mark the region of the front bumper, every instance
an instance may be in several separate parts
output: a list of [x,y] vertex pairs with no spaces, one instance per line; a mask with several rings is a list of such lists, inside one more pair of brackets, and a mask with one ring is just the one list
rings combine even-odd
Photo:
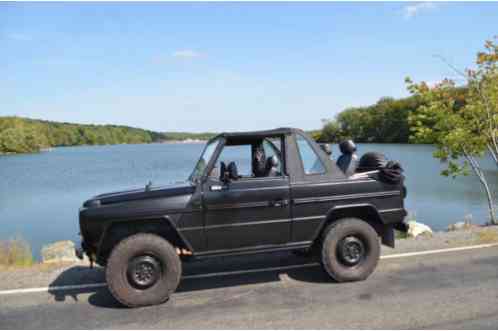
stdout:
[[79,259],[84,260],[86,255],[90,261],[90,262],[94,262],[96,258],[96,254],[95,253],[86,242],[82,239],[81,244],[80,246],[75,248],[75,254]]

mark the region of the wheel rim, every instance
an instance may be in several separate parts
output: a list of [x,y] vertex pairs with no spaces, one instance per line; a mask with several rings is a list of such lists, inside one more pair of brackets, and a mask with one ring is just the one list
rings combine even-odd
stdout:
[[153,256],[148,255],[145,255],[132,258],[128,264],[127,273],[127,277],[129,282],[134,288],[141,289],[146,289],[152,287],[161,278],[162,272],[162,266],[159,260]]
[[343,238],[339,243],[339,247],[338,252],[340,260],[346,265],[350,266],[354,266],[360,263],[365,257],[366,252],[365,245],[361,239],[355,236],[350,236]]

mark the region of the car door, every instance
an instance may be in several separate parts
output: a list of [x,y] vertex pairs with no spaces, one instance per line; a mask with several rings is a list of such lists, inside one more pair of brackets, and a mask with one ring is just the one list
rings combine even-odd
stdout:
[[[221,182],[219,178],[213,176],[207,178],[203,185],[203,200],[207,246],[209,251],[219,251],[281,245],[287,243],[290,239],[290,229],[291,225],[289,201],[290,197],[289,178],[283,174],[280,176],[256,178],[248,176],[225,183]],[[251,145],[245,145],[249,154],[244,160],[248,163],[244,165],[243,159],[239,158],[238,166],[242,173],[250,169],[251,155]]]

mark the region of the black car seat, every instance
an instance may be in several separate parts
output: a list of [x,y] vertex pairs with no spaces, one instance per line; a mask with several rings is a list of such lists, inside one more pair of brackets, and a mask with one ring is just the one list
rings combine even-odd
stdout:
[[278,158],[274,155],[275,156],[268,157],[268,159],[266,161],[266,167],[265,176],[270,177],[274,177],[279,176],[281,175],[279,167],[279,162]]
[[238,173],[238,171],[237,166],[235,162],[230,162],[227,167],[228,172],[229,176],[230,179],[234,180],[238,180],[240,177]]
[[253,172],[255,177],[264,177],[266,174],[266,161],[265,152],[262,146],[263,145],[260,145],[254,148],[252,164]]
[[242,177],[238,175],[238,171],[237,166],[235,162],[230,162],[227,167],[225,163],[226,162],[221,161],[220,164],[220,172],[219,179],[224,182],[228,180],[236,180],[240,178]]
[[339,146],[342,154],[338,159],[336,163],[339,168],[344,172],[346,176],[350,176],[354,174],[358,165],[358,157],[356,153],[355,153],[357,149],[356,146],[352,140],[348,140],[341,142]]

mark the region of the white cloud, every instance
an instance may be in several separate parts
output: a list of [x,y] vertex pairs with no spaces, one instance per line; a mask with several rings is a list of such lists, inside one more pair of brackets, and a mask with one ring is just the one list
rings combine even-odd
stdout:
[[9,39],[17,41],[27,41],[32,40],[31,36],[27,35],[28,34],[18,33],[8,33],[5,35],[7,39]]
[[403,12],[405,19],[410,19],[416,16],[422,12],[424,11],[428,11],[432,10],[436,8],[436,4],[432,2],[419,2],[421,3],[416,3],[408,5],[403,8]]
[[172,56],[176,58],[181,58],[186,59],[197,58],[202,56],[202,54],[196,51],[188,49],[184,49],[186,50],[179,50],[172,53]]

